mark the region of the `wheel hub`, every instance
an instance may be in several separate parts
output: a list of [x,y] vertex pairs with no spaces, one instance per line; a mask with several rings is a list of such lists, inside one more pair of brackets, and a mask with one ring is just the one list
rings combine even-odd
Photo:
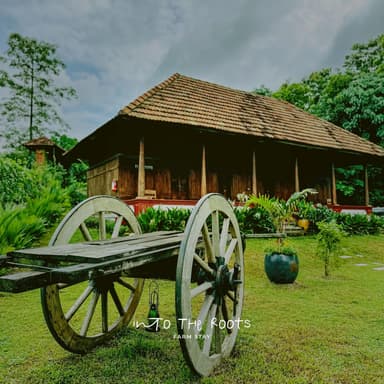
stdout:
[[224,296],[228,291],[230,288],[229,280],[230,276],[230,273],[227,265],[220,265],[217,270],[215,281],[215,287],[217,292],[220,296]]

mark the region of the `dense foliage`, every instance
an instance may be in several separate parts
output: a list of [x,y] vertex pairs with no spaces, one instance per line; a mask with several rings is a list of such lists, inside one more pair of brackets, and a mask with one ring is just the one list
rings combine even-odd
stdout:
[[270,216],[268,212],[263,208],[258,206],[251,208],[236,207],[234,211],[238,221],[241,232],[245,234],[258,233],[270,233],[275,232],[275,228]]
[[163,231],[167,231],[178,230],[183,231],[185,227],[187,221],[190,215],[191,211],[187,209],[177,208],[168,209],[154,208],[149,208],[137,216],[143,232]]
[[[70,207],[70,203],[68,193],[61,186],[59,181],[52,176],[50,172],[40,170],[41,173],[39,193],[34,195],[27,196],[23,202],[17,204],[9,201],[5,204],[0,204],[0,221],[2,225],[0,227],[0,254],[13,249],[21,248],[30,246],[35,242],[65,213]],[[31,190],[37,189],[33,182]],[[19,198],[18,194],[14,195]]]
[[[315,205],[302,201],[299,205],[305,214],[300,212],[300,210],[294,211],[293,215],[291,219],[300,217],[308,219],[311,223],[309,233],[318,233],[320,228],[320,223],[325,223],[336,222],[347,235],[372,235],[379,234],[384,232],[384,218],[374,215],[368,215],[358,214],[354,215],[343,213],[337,213],[323,205],[319,204]],[[148,208],[137,217],[142,228],[143,232],[151,232],[161,230],[178,230],[183,231],[190,215],[191,210],[176,208],[169,209],[153,208]],[[271,233],[276,232],[276,227],[270,213],[263,207],[259,205],[248,207],[235,207],[234,211],[239,224],[240,230],[243,234],[266,233]],[[305,210],[302,208],[305,204]]]
[[16,160],[2,155],[0,162],[0,254],[11,249],[31,246],[36,241],[67,212],[77,199],[82,200],[85,196],[85,183],[74,179],[70,181],[69,173],[61,167],[52,165],[27,167],[24,163],[24,158]]

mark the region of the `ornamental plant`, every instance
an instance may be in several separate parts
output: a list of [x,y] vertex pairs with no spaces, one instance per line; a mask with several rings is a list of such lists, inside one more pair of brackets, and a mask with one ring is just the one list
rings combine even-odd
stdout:
[[340,253],[341,247],[341,243],[342,239],[345,235],[341,227],[334,220],[330,222],[322,222],[318,223],[319,232],[317,236],[317,246],[316,253],[321,260],[323,261],[324,265],[324,276],[327,277],[330,275],[330,271],[331,265],[337,265],[337,257]]
[[294,213],[297,211],[298,203],[306,199],[308,195],[318,193],[314,188],[308,188],[298,192],[293,193],[288,200],[279,199],[274,197],[270,197],[267,195],[251,196],[246,203],[246,206],[259,206],[269,213],[272,222],[275,228],[276,232],[282,234],[282,238],[278,238],[278,246],[277,253],[283,253],[282,247],[283,243],[283,238],[286,234],[286,226],[292,221]]

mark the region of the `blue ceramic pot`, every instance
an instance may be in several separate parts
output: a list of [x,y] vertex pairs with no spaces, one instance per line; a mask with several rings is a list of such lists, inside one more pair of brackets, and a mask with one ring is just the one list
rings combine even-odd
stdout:
[[264,263],[266,273],[270,281],[276,283],[280,284],[284,284],[293,283],[298,275],[299,267],[299,261],[297,255],[287,255],[280,253],[273,253],[265,256]]

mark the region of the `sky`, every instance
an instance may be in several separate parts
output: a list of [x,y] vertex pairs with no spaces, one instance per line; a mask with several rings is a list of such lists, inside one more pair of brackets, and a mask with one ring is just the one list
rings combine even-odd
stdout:
[[[327,67],[340,68],[353,43],[364,43],[384,32],[384,0],[59,0],[0,0],[0,53],[6,52],[8,35],[13,32],[57,45],[57,54],[67,67],[58,80],[60,84],[75,87],[78,98],[62,105],[62,116],[71,128],[67,135],[82,139],[117,114],[119,110],[150,88],[161,82],[176,72],[199,79],[243,90],[250,91],[262,85],[275,90],[285,81],[299,81],[314,71]],[[0,98],[6,94],[0,88]]]

